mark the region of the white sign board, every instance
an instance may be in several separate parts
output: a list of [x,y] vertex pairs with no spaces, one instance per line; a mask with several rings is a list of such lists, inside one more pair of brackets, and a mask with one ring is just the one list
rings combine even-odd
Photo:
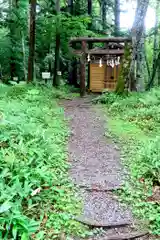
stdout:
[[50,79],[51,77],[51,73],[49,72],[42,72],[42,78],[45,79]]
[[62,74],[61,71],[58,71],[57,74],[59,76],[63,75]]
[[13,77],[13,81],[18,81],[18,77]]

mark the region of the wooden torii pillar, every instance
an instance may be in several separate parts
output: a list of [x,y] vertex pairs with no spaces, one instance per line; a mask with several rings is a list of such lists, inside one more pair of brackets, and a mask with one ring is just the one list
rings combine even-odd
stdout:
[[82,55],[80,61],[80,95],[82,98],[85,94],[86,90],[86,41],[82,41],[81,44]]

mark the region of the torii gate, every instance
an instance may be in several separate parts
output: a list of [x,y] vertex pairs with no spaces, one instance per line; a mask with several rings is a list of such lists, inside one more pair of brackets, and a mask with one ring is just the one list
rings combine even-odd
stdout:
[[[109,51],[107,46],[109,45],[107,44],[121,44],[125,45],[127,43],[132,41],[131,38],[125,37],[113,37],[99,38],[83,37],[79,37],[77,38],[72,38],[69,43],[69,47],[70,46],[73,53],[80,56],[80,94],[82,98],[85,94],[86,90],[85,82],[86,78],[85,74],[86,70],[86,58],[88,54],[93,53],[93,48],[92,50],[88,48],[88,44],[93,43],[91,44],[98,43],[104,43],[105,45],[105,49],[101,50],[97,53],[102,54],[105,56],[112,55],[122,55],[124,54],[124,50],[123,52],[119,50],[118,51],[113,49]],[[72,47],[77,43],[80,43],[81,45],[81,50],[76,50]]]

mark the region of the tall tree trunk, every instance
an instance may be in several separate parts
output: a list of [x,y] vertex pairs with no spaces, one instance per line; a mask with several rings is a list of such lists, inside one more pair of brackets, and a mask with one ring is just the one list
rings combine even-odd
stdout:
[[157,76],[158,78],[158,85],[160,85],[160,53],[159,48],[160,44],[159,42],[160,40],[158,34],[158,27],[159,23],[158,19],[159,15],[159,8],[160,4],[159,0],[157,0],[156,5],[156,14],[155,31],[154,35],[153,52],[153,56],[152,73],[150,77],[149,76],[149,81],[146,89],[149,90],[154,86],[154,82],[156,77],[156,73],[158,76]]
[[72,16],[73,14],[73,0],[68,0],[68,11]]
[[34,77],[34,70],[35,54],[35,43],[36,27],[36,0],[30,0],[30,31],[29,46],[29,50],[28,67],[28,77],[27,81],[28,83],[33,81]]
[[27,81],[27,77],[26,64],[26,58],[25,43],[25,39],[24,34],[22,29],[21,34],[22,46],[23,60],[23,66],[24,76],[24,80]]
[[57,13],[56,28],[56,37],[55,54],[55,58],[54,71],[53,86],[57,86],[56,87],[60,85],[60,77],[59,73],[60,69],[60,15],[59,17],[60,9],[60,0],[56,0],[56,9]]
[[[88,0],[88,15],[90,16],[91,20],[90,24],[89,22],[88,29],[91,30],[92,30],[92,0]],[[90,63],[88,63],[88,77],[87,86],[89,90],[90,84]],[[93,44],[91,43],[88,44],[89,49],[92,49],[93,48]]]
[[[69,64],[68,67],[68,83],[73,86],[76,87],[78,87],[78,79],[76,78],[78,78],[77,74],[78,76],[77,65],[78,65],[76,57],[75,56]],[[73,0],[68,0],[68,10],[71,15],[74,15],[74,11]]]
[[10,74],[12,81],[14,77],[18,77],[15,75],[17,75],[16,70],[16,56],[15,58],[16,53],[14,49],[15,49],[16,39],[15,41],[16,31],[16,23],[14,13],[15,15],[16,8],[18,8],[18,0],[13,0],[15,1],[9,0],[9,10],[10,18],[9,22],[10,22],[9,26],[10,34],[11,50],[10,55]]
[[154,66],[157,58],[157,51],[159,47],[158,44],[158,22],[159,8],[159,0],[157,0],[156,7],[156,15],[155,28],[154,39],[153,54],[153,68],[154,70]]
[[[135,75],[135,66],[142,66],[144,58],[143,59],[144,47],[143,49],[144,43],[143,35],[144,33],[144,23],[148,7],[149,1],[150,0],[138,0],[137,3],[137,7],[134,21],[131,32],[132,34],[132,40],[133,48],[132,59],[130,67],[129,75],[128,80],[129,78],[131,90],[135,90],[137,89],[137,85],[139,86],[139,90],[143,90],[144,84],[143,68],[142,67],[138,67],[138,68]],[[137,64],[136,62],[137,60]]]
[[153,69],[151,78],[146,88],[146,90],[150,90],[153,86],[154,85],[154,81],[157,69],[157,68],[160,63],[160,53],[159,51],[154,67],[154,69]]
[[91,30],[92,28],[92,0],[88,0],[88,15],[90,16],[91,20],[91,21],[88,26],[88,29]]
[[115,36],[119,36],[120,30],[120,0],[115,0],[114,12],[115,18],[114,33]]
[[92,0],[88,0],[88,15],[91,16],[92,14]]
[[[153,70],[155,67],[157,57],[157,53],[159,49],[159,39],[160,41],[158,34],[159,17],[159,8],[160,4],[159,0],[157,0],[156,5],[156,14],[155,29],[154,39],[153,54]],[[158,83],[160,83],[160,67],[158,63],[157,71]]]
[[103,0],[101,4],[102,19],[102,22],[103,30],[106,30],[107,18],[107,0]]
[[[91,21],[88,25],[88,30],[92,30],[92,0],[88,0],[88,15],[90,16],[91,20]],[[92,43],[89,43],[89,49],[93,48],[92,47]],[[90,37],[90,36],[89,35],[89,37]]]
[[160,61],[159,59],[157,74],[158,72],[158,86],[160,86]]
[[144,55],[146,66],[146,68],[149,80],[151,78],[151,74],[149,62],[147,57],[146,50],[146,46],[144,43]]
[[144,40],[145,42],[144,38],[144,34],[143,34],[139,42],[139,45],[137,49],[137,54],[136,65],[137,63],[136,72],[137,87],[137,91],[144,91],[145,89],[145,80],[144,82],[145,76],[145,66],[146,68],[145,61],[145,56],[144,51],[145,53]]

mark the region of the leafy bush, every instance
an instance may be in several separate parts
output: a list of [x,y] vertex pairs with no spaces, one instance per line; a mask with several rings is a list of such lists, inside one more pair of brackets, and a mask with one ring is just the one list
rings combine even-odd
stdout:
[[160,235],[160,216],[159,218],[160,207],[159,203],[160,199],[160,126],[160,88],[154,88],[150,92],[138,93],[132,93],[128,96],[122,97],[118,96],[113,93],[109,94],[105,94],[99,97],[98,102],[107,104],[107,112],[109,111],[112,117],[113,117],[110,124],[113,132],[119,137],[121,142],[123,141],[124,145],[123,146],[125,159],[126,159],[125,163],[130,171],[130,181],[126,182],[124,189],[120,191],[122,199],[132,205],[133,211],[136,215],[149,223],[149,227],[151,232],[156,235]]
[[160,138],[158,137],[154,139],[144,143],[141,147],[141,150],[137,153],[139,153],[138,157],[136,154],[136,159],[135,159],[133,168],[132,170],[137,179],[143,178],[143,179],[151,182],[153,186],[157,184],[158,185],[160,186]]
[[160,197],[160,138],[158,137],[154,139],[146,139],[141,142],[137,140],[136,135],[132,142],[128,143],[131,145],[127,145],[126,148],[127,163],[129,167],[131,175],[130,181],[126,183],[126,185],[121,193],[122,199],[128,202],[132,205],[133,209],[133,213],[138,217],[142,219],[147,222],[149,226],[150,232],[156,235],[160,235],[160,219],[159,215],[160,207],[159,203]]
[[142,129],[143,130],[148,132],[152,131],[156,131],[155,132],[159,129],[160,125],[159,118],[160,120],[160,89],[158,88],[154,88],[156,89],[152,89],[152,91],[143,93],[130,93],[129,96],[123,95],[125,96],[121,96],[114,94],[116,93],[108,93],[108,92],[103,94],[99,97],[95,99],[94,100],[95,103],[100,103],[107,104],[107,107],[112,114],[116,114],[120,115],[122,119],[132,122]]
[[108,104],[112,104],[118,100],[120,98],[121,100],[122,96],[121,98],[120,96],[115,94],[116,93],[110,92],[105,92],[100,96],[99,96],[94,99],[93,98],[93,103],[97,103]]
[[[4,86],[5,92],[4,96],[0,101],[0,189],[1,193],[0,202],[0,239],[31,239],[50,239],[54,236],[58,236],[61,232],[83,234],[80,226],[71,220],[71,215],[79,212],[78,201],[74,196],[75,194],[74,189],[68,178],[67,171],[69,166],[66,161],[67,154],[66,149],[66,143],[68,135],[64,120],[62,109],[58,107],[53,97],[54,92],[44,88],[20,87],[8,87]],[[3,86],[0,86],[0,91],[4,93]]]

